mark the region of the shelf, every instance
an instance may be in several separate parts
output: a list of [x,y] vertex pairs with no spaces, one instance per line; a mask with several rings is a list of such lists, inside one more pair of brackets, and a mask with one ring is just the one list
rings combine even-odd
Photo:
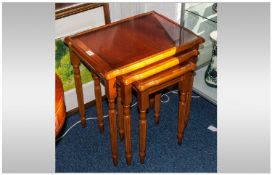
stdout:
[[217,105],[217,88],[215,88],[208,86],[205,82],[204,78],[205,72],[208,66],[208,65],[205,66],[199,69],[195,72],[193,88],[194,92],[195,92],[200,95],[204,98],[216,105]]

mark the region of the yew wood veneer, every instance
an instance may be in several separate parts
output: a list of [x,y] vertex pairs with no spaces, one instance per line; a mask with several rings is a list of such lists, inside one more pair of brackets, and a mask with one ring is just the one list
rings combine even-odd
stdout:
[[199,46],[205,40],[192,32],[169,19],[153,11],[151,11],[102,26],[85,31],[72,36],[66,37],[64,41],[69,46],[70,50],[71,63],[73,64],[75,83],[80,115],[83,128],[86,125],[85,116],[81,78],[80,77],[79,64],[82,63],[95,75],[99,78],[103,79],[105,83],[106,93],[109,105],[109,121],[112,156],[114,165],[118,164],[117,141],[116,112],[115,109],[115,99],[117,95],[116,86],[116,77],[122,75],[129,73],[179,53],[185,52],[193,49]]

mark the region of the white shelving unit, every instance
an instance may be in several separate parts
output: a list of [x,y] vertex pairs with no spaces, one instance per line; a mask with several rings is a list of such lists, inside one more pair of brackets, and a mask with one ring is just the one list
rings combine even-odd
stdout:
[[213,3],[185,3],[185,10],[186,8],[185,17],[185,26],[197,34],[202,36],[206,41],[199,49],[200,53],[197,66],[199,67],[195,72],[193,88],[194,92],[195,92],[217,106],[217,88],[214,88],[207,85],[204,79],[205,73],[212,55],[212,42],[210,38],[210,33],[217,30],[217,13],[212,10]]
[[195,73],[193,87],[194,92],[195,92],[208,100],[214,104],[217,105],[217,88],[215,88],[208,86],[205,82],[204,78],[205,72],[208,66],[208,65],[205,66],[197,70]]

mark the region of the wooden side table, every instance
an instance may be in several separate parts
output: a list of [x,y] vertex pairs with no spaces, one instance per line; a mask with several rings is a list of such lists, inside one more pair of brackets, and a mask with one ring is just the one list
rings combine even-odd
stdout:
[[[147,83],[151,86],[156,84],[162,73],[166,74],[169,69],[180,64],[182,64],[190,60],[194,60],[196,63],[196,58],[199,53],[196,47],[194,50],[189,50],[185,53],[172,57],[170,57],[152,64],[143,68],[132,72],[117,78],[119,86],[118,93],[118,99],[121,98],[121,100],[118,100],[118,111],[119,115],[121,113],[119,111],[123,111],[123,116],[121,115],[118,116],[118,120],[123,122],[119,124],[119,130],[121,137],[123,132],[125,139],[125,145],[126,161],[128,165],[131,164],[132,156],[132,149],[130,135],[131,135],[130,126],[130,106],[132,102],[132,87],[133,83],[139,81],[143,81],[154,75],[156,80]],[[144,104],[147,109],[149,102],[147,98]],[[141,161],[143,164],[144,156],[139,156],[141,157]],[[141,89],[135,90],[141,94]],[[145,97],[149,97],[149,93],[146,93]],[[156,104],[154,108],[159,108]],[[158,117],[159,113],[155,113]],[[158,99],[158,96],[154,97]],[[143,104],[142,102],[137,104]],[[141,133],[141,130],[138,131]]]
[[153,11],[141,14],[103,26],[82,32],[78,34],[65,38],[65,43],[69,46],[71,59],[73,65],[77,96],[82,125],[86,124],[83,98],[82,87],[79,71],[79,64],[82,63],[94,74],[104,80],[109,107],[109,121],[112,155],[114,165],[118,164],[117,141],[116,114],[115,107],[115,99],[117,94],[116,89],[116,77],[139,69],[179,53],[184,53],[196,47],[204,41],[204,39],[196,35],[189,30],[181,26],[169,19]]
[[192,90],[193,76],[193,71],[195,70],[196,64],[195,62],[188,62],[185,64],[176,66],[168,70],[164,71],[160,74],[152,76],[149,78],[142,80],[133,83],[133,87],[137,92],[137,97],[139,112],[140,112],[139,119],[139,151],[140,161],[143,165],[145,159],[146,151],[146,140],[147,126],[146,111],[149,106],[148,100],[150,94],[154,93],[166,88],[175,84],[179,85],[180,96],[179,100],[178,121],[178,131],[177,133],[178,143],[181,144],[183,136],[184,129],[188,120],[188,112],[189,114],[191,96],[190,95]]

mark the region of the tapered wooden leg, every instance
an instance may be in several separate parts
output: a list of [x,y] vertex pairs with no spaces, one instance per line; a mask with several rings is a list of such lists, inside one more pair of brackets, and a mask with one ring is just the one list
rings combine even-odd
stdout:
[[130,114],[130,106],[132,101],[131,86],[132,85],[122,85],[122,98],[123,108],[124,120],[124,124],[125,142],[125,153],[127,165],[130,165],[132,160],[132,153],[131,136],[131,131]]
[[121,93],[121,89],[119,86],[117,89],[117,101],[118,105],[117,103],[118,109],[118,120],[119,132],[120,140],[122,141],[124,137],[124,124],[123,109],[122,100]]
[[193,72],[189,72],[186,76],[187,76],[187,81],[188,81],[187,85],[187,89],[186,87],[187,91],[186,105],[185,120],[185,126],[187,125],[189,116],[191,102],[192,94],[193,81],[194,79]]
[[139,138],[140,152],[139,150],[140,161],[143,165],[144,163],[144,162],[146,154],[146,131],[147,127],[146,116],[146,110],[140,110],[140,114],[139,129]]
[[115,104],[116,92],[116,80],[114,79],[110,79],[112,80],[108,80],[105,82],[106,88],[106,94],[108,98],[109,110],[109,122],[110,134],[112,153],[112,157],[114,165],[117,166],[118,162],[118,154],[117,139],[117,135],[116,118]]
[[155,119],[155,123],[158,124],[160,119],[160,109],[161,99],[160,101],[161,97],[161,93],[159,93],[155,95],[155,113],[154,117]]
[[92,76],[94,80],[95,97],[96,99],[96,108],[98,121],[98,125],[99,127],[100,133],[103,133],[104,131],[104,126],[103,111],[102,102],[101,91],[100,80],[98,76],[93,73],[92,72]]
[[180,144],[182,143],[183,133],[184,135],[185,121],[185,114],[186,110],[185,112],[186,106],[186,92],[185,85],[186,85],[184,80],[183,78],[181,82],[179,82],[179,89],[180,93],[178,94],[180,94],[179,101],[179,105],[178,122],[178,133],[177,131],[178,144]]
[[144,93],[140,93],[140,95],[138,95],[138,105],[140,114],[139,117],[139,151],[140,161],[143,165],[144,163],[144,162],[146,154],[146,138],[147,128],[146,111],[147,109],[149,104],[148,99],[148,95]]
[[118,164],[118,160],[117,139],[117,135],[116,120],[115,103],[114,104],[115,99],[113,98],[108,98],[109,108],[109,122],[110,134],[111,142],[112,152],[112,156],[113,162],[115,166]]
[[72,65],[73,65],[74,75],[75,84],[77,97],[78,105],[80,116],[82,127],[85,128],[86,126],[85,111],[84,106],[83,93],[82,88],[82,84],[81,79],[80,72],[79,68],[80,62],[79,58],[75,55],[73,51],[70,50],[70,57]]
[[182,77],[182,81],[179,84],[180,96],[179,107],[178,126],[178,143],[180,144],[182,143],[182,139],[184,134],[184,130],[187,124],[189,115],[191,100],[192,91],[193,81],[193,72],[188,72]]

